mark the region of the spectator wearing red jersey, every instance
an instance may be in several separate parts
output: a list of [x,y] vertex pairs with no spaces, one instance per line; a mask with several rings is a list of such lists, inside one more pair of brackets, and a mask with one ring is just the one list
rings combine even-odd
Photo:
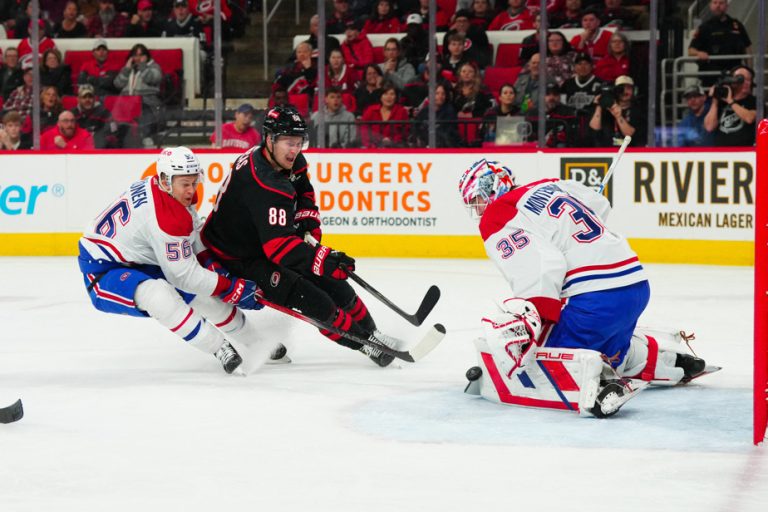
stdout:
[[489,31],[508,30],[526,30],[533,29],[534,25],[534,18],[531,12],[526,5],[526,0],[508,0],[508,9],[498,14],[493,20],[488,27]]
[[611,36],[609,46],[609,54],[597,61],[594,72],[597,77],[606,82],[614,82],[619,76],[626,75],[630,75],[630,63],[629,54],[630,44],[628,38],[620,32],[616,32]]
[[337,87],[343,93],[354,93],[357,81],[356,78],[346,65],[343,54],[339,49],[330,51],[329,62],[326,72],[326,77],[325,84],[327,89],[331,87]]
[[[18,53],[21,64],[32,63],[32,47],[30,39],[27,37],[20,42],[18,46]],[[45,35],[45,34],[41,29],[40,34],[40,38],[38,50],[38,58],[40,59],[47,50],[56,48],[54,41]]]
[[600,21],[596,11],[587,8],[582,15],[581,24],[583,31],[572,38],[570,42],[574,50],[579,53],[587,53],[595,62],[608,54],[609,44],[612,33],[606,29],[600,28]]
[[[222,125],[222,139],[221,148],[235,148],[243,151],[259,144],[261,140],[261,136],[252,126],[255,110],[252,105],[246,103],[239,106],[236,111],[234,121]],[[210,138],[213,147],[216,147],[215,131]]]
[[119,90],[114,85],[114,80],[120,71],[121,65],[118,63],[109,63],[108,58],[109,52],[106,41],[102,39],[97,39],[93,41],[92,52],[93,59],[87,61],[81,66],[78,78],[78,85],[89,84],[93,86],[95,91],[96,96],[101,97],[108,95],[118,94]]
[[40,150],[83,150],[94,149],[94,143],[93,136],[86,130],[77,126],[74,114],[68,110],[64,110],[59,115],[56,127],[44,132],[40,137]]
[[129,19],[115,9],[114,0],[99,0],[99,9],[98,13],[91,22],[88,28],[89,37],[116,38],[125,37],[129,23]]
[[377,0],[371,16],[365,23],[362,30],[363,35],[374,34],[401,33],[401,25],[398,19],[395,15],[391,0]]
[[[360,120],[373,123],[361,127],[361,138],[363,146],[368,148],[383,147],[397,147],[403,145],[408,135],[408,113],[404,106],[397,103],[397,89],[391,84],[385,84],[382,88],[380,102],[367,108]],[[382,122],[390,122],[386,124],[379,124]]]
[[359,21],[348,23],[345,32],[346,38],[341,46],[345,61],[350,70],[354,71],[358,79],[366,65],[374,63],[373,48],[368,38],[360,33],[361,25]]

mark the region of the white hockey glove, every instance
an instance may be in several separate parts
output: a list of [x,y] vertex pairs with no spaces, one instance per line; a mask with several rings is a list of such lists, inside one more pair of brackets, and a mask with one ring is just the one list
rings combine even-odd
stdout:
[[529,338],[533,341],[537,341],[542,331],[542,320],[535,306],[531,303],[523,299],[515,298],[507,298],[499,305],[502,311],[513,315],[522,322],[529,335]]

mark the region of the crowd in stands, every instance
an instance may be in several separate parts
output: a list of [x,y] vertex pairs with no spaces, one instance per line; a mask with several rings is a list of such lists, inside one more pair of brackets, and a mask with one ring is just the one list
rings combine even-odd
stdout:
[[[435,96],[438,125],[437,147],[475,147],[494,144],[536,144],[539,116],[539,64],[545,59],[545,146],[550,147],[607,147],[620,145],[625,135],[633,136],[632,146],[644,146],[656,121],[647,119],[646,96],[637,86],[647,70],[641,63],[648,55],[634,53],[626,31],[648,29],[648,0],[437,0],[436,30],[445,32],[436,62],[438,87]],[[326,55],[325,98],[318,98],[317,15],[310,24],[311,38],[297,46],[293,59],[276,73],[272,92],[286,97],[318,125],[317,109],[322,107],[327,147],[425,147],[428,139],[428,0],[333,0],[332,12],[326,14]],[[750,53],[751,44],[742,24],[727,15],[727,0],[710,0],[711,18],[700,27],[691,44],[690,54],[699,57],[701,70],[717,69],[739,81],[726,86],[727,92],[710,87],[719,77],[695,86],[705,95],[702,101],[687,91],[679,101],[695,102],[697,124],[687,117],[674,141],[678,145],[753,145],[756,101],[751,91],[754,73],[738,59],[731,61],[708,60],[710,55]],[[494,51],[487,35],[490,31],[539,30],[541,4],[546,4],[548,24],[545,58],[539,55],[538,32],[526,36],[514,55]],[[392,34],[381,48],[372,46],[370,34]],[[562,29],[580,29],[574,37],[566,37]],[[335,34],[344,34],[340,44]]]
[[[31,35],[32,3],[28,0],[0,0],[0,39],[20,39],[17,47],[11,46],[0,52],[0,117],[3,121],[0,131],[0,149],[22,149],[31,147],[32,127],[30,114],[35,101],[40,101],[41,146],[45,149],[155,147],[158,130],[162,127],[165,107],[180,102],[182,78],[181,53],[176,49],[174,69],[163,69],[163,63],[153,59],[153,51],[144,44],[136,44],[129,51],[119,50],[111,54],[106,39],[119,38],[195,37],[200,41],[202,56],[211,55],[214,5],[206,0],[39,0],[39,31],[40,99],[32,98],[33,62]],[[247,21],[246,0],[221,0],[222,37],[226,40],[242,36]],[[91,54],[84,60],[69,59],[56,46],[55,39],[93,39]]]

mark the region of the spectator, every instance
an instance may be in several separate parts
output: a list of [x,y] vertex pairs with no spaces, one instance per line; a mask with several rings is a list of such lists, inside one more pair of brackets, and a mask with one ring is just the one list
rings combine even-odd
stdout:
[[391,84],[384,84],[382,90],[379,104],[372,105],[365,110],[361,120],[370,124],[362,127],[361,132],[362,143],[365,148],[388,147],[400,147],[404,145],[408,134],[408,113],[404,107],[398,103],[397,89]]
[[399,21],[395,14],[391,0],[377,0],[373,11],[370,17],[365,23],[362,30],[362,35],[373,34],[384,34],[397,33],[401,32],[401,26]]
[[609,43],[611,36],[611,32],[604,29],[600,28],[600,21],[596,12],[590,8],[582,12],[581,25],[583,31],[572,38],[570,42],[574,50],[580,53],[588,53],[594,62],[608,54]]
[[0,97],[7,99],[12,91],[23,84],[23,73],[20,66],[18,50],[12,46],[5,49],[4,57],[4,64],[0,69]]
[[93,136],[95,149],[109,149],[120,148],[122,145],[120,141],[121,137],[119,126],[114,120],[110,111],[105,108],[102,103],[97,100],[93,86],[89,84],[82,84],[78,90],[78,104],[71,110],[79,127],[89,132]]
[[518,64],[524,66],[530,59],[532,55],[539,52],[539,40],[538,36],[541,24],[541,16],[537,13],[534,18],[534,32],[528,36],[524,37],[521,43],[519,56],[518,59]]
[[632,30],[638,28],[637,23],[637,16],[631,11],[622,7],[622,0],[604,0],[604,7],[600,16],[601,26],[608,27],[618,30]]
[[566,97],[566,104],[574,109],[578,112],[583,112],[592,107],[603,86],[603,82],[593,74],[593,70],[592,61],[589,55],[585,53],[578,53],[574,60],[574,76],[565,81],[561,89]]
[[102,39],[96,39],[93,44],[92,51],[93,59],[86,61],[82,66],[78,78],[78,85],[89,84],[93,86],[97,97],[102,97],[116,94],[120,91],[114,86],[114,81],[117,76],[119,70],[112,64],[108,62],[108,56],[109,52],[106,41]]
[[139,0],[137,4],[137,12],[131,16],[130,23],[127,29],[126,36],[138,38],[155,37],[161,37],[163,32],[163,28],[158,18],[154,14],[153,6],[151,0]]
[[490,0],[473,0],[471,4],[471,15],[469,19],[471,25],[485,31],[488,27],[495,16],[495,14],[489,1]]
[[[30,39],[32,28],[31,17],[32,19],[32,2],[27,0],[22,0],[18,2],[20,5],[16,12],[16,16],[15,20],[8,20],[8,28],[13,28],[13,38],[18,39]],[[51,28],[42,16],[39,20],[39,35],[41,39],[45,36],[50,36]]]
[[522,114],[526,114],[530,109],[535,108],[538,102],[539,86],[539,76],[540,54],[535,52],[517,78],[514,85],[516,96],[515,102]]
[[475,62],[480,69],[484,69],[491,61],[493,50],[484,29],[472,25],[470,21],[471,17],[471,11],[467,10],[461,10],[456,12],[453,24],[444,37],[443,42],[444,50],[449,39],[452,34],[459,34],[465,37],[464,46],[464,54],[467,60]]
[[337,87],[343,93],[353,94],[355,90],[357,81],[346,65],[344,61],[343,53],[338,49],[331,51],[329,58],[329,63],[326,70],[326,80],[325,82],[326,88]]
[[398,90],[398,92],[402,92],[405,85],[416,78],[416,73],[412,65],[406,59],[401,57],[400,52],[400,45],[397,38],[390,38],[385,42],[384,49],[384,62],[378,65],[382,72],[384,80],[393,84]]
[[170,18],[165,23],[162,33],[162,37],[194,37],[200,40],[202,46],[207,47],[207,41],[200,21],[191,14],[187,0],[174,0],[172,14]]
[[317,60],[312,58],[312,46],[307,42],[301,42],[296,48],[296,59],[294,63],[289,64],[284,68],[279,73],[273,84],[273,87],[284,89],[290,94],[305,94],[312,95],[317,84]]
[[548,32],[547,39],[547,80],[556,82],[559,86],[572,76],[574,67],[574,60],[575,54],[572,50],[570,45],[563,34],[558,31]]
[[597,104],[589,125],[593,133],[597,147],[620,146],[623,142],[624,137],[628,135],[632,137],[632,147],[645,146],[646,142],[646,120],[644,110],[634,99],[634,80],[628,76],[619,76],[614,83],[615,89],[610,95],[603,91],[597,98]]
[[95,148],[92,135],[86,130],[77,126],[74,114],[71,111],[65,110],[59,114],[57,123],[55,128],[49,130],[42,134],[40,138],[40,150],[90,150]]
[[139,128],[143,146],[147,148],[155,147],[152,137],[156,129],[162,104],[159,94],[163,74],[159,66],[151,57],[149,50],[142,44],[137,44],[132,47],[125,65],[114,80],[114,85],[119,89],[121,95],[141,96],[142,104],[142,111],[139,121]]
[[610,37],[609,51],[606,56],[597,61],[594,72],[597,77],[604,81],[609,83],[615,81],[619,76],[626,75],[630,75],[630,61],[629,57],[630,49],[630,44],[628,38],[622,33],[616,32]]
[[676,146],[688,147],[706,147],[714,145],[714,134],[709,132],[705,129],[704,122],[707,113],[710,109],[710,105],[712,100],[708,98],[703,88],[699,85],[694,85],[689,87],[684,91],[683,95],[688,107],[688,111],[681,121],[677,126],[677,137],[675,143]]
[[401,54],[416,70],[419,65],[423,63],[427,54],[429,41],[428,34],[423,27],[423,21],[420,14],[413,13],[408,16],[406,22],[406,35],[400,40]]
[[373,63],[373,48],[368,38],[360,34],[360,22],[356,21],[347,24],[345,34],[346,38],[341,47],[347,66],[356,73],[361,73],[366,66]]
[[[305,41],[311,45],[313,58],[318,58],[318,43],[319,21],[319,15],[314,15],[310,18],[309,31],[310,37]],[[326,60],[330,55],[331,51],[340,49],[340,45],[339,41],[336,37],[326,34],[326,46],[325,44]],[[289,60],[291,62],[295,60],[295,50],[294,52]]]
[[269,105],[272,106],[285,105],[289,105],[289,98],[288,94],[286,90],[281,88],[273,89],[271,96]]
[[343,34],[346,29],[347,23],[355,21],[350,11],[349,0],[334,0],[333,2],[334,12],[328,18],[326,22],[326,34]]
[[[22,39],[22,40],[17,47],[20,61],[23,66],[26,62],[32,63],[32,46],[30,38],[29,37]],[[43,20],[40,20],[41,28],[40,34],[40,39],[38,47],[38,58],[42,58],[43,53],[48,50],[56,47],[54,41],[47,36],[47,32],[43,29],[44,25]]]
[[83,38],[87,37],[87,30],[84,24],[78,20],[79,10],[77,2],[69,0],[64,7],[62,20],[54,25],[53,36],[60,39]]
[[369,106],[379,104],[382,91],[383,75],[379,67],[373,64],[370,64],[364,67],[364,80],[357,88],[354,93],[356,101],[357,115],[361,116]]
[[447,37],[446,41],[447,49],[444,45],[444,53],[441,60],[442,76],[454,85],[458,80],[458,72],[460,67],[469,60],[465,57],[466,37],[458,33],[453,33]]
[[463,64],[459,70],[459,79],[454,88],[454,107],[459,117],[472,118],[482,117],[493,104],[492,97],[484,91],[479,70],[474,63],[467,62]]
[[[436,11],[435,15],[436,27],[436,31],[443,31],[448,29],[452,13],[448,13],[440,4],[436,4]],[[419,9],[413,11],[422,17],[423,23],[423,28],[428,32],[429,10],[429,4],[430,0],[419,0]]]
[[[559,148],[574,147],[576,143],[576,111],[572,108],[561,103],[561,92],[559,86],[553,82],[549,82],[545,90],[545,147],[552,148]],[[538,110],[535,108],[527,114],[532,126],[530,141],[536,141],[538,136]]]
[[11,111],[2,116],[2,126],[0,126],[0,150],[14,150],[31,149],[32,146],[29,140],[23,140],[21,136],[21,117],[17,111]]
[[[564,0],[543,0],[546,5],[546,9],[549,17],[551,17],[553,13],[562,11],[564,7]],[[529,9],[534,13],[539,13],[541,8],[541,4],[542,0],[528,0],[527,5]]]
[[22,84],[12,91],[7,98],[3,106],[4,111],[16,111],[21,115],[22,123],[32,110],[32,104],[33,98],[32,93],[33,83],[32,62],[27,62],[22,65],[23,74],[22,77]]
[[728,85],[710,87],[709,95],[712,99],[710,107],[704,120],[705,129],[709,132],[714,134],[714,145],[719,146],[754,146],[756,135],[755,129],[756,117],[756,98],[752,93],[754,82],[754,70],[743,65],[739,65],[730,71],[729,76],[736,81]]
[[[189,9],[194,17],[199,21],[207,44],[212,48],[213,42],[213,29],[214,3],[210,0],[187,0]],[[231,39],[232,31],[230,20],[232,20],[232,13],[229,7],[227,0],[221,0],[220,5],[220,12],[222,36],[223,39]]]
[[[428,100],[429,92],[429,67],[427,63],[423,63],[420,67],[421,72],[414,81],[406,85],[403,94],[405,105],[413,107],[413,112],[419,112],[424,106]],[[453,83],[445,79],[442,75],[440,61],[436,63],[436,83],[445,85],[447,89],[451,91],[451,104],[453,101]]]
[[[718,72],[722,73],[743,62],[739,59],[710,60],[710,56],[751,54],[751,41],[743,24],[738,20],[727,15],[728,4],[727,0],[710,0],[709,7],[712,17],[702,23],[694,34],[688,50],[688,55],[699,59],[699,72]],[[705,86],[712,85],[717,80],[718,76],[703,76],[702,81]]]
[[526,0],[508,0],[508,9],[498,14],[492,21],[488,27],[488,30],[528,30],[533,28],[533,24],[534,18],[531,12],[526,5]]
[[549,26],[552,28],[558,28],[562,29],[571,28],[577,28],[581,27],[582,9],[582,0],[565,0],[565,7],[562,11],[553,13],[549,20]]
[[[40,105],[40,134],[57,125],[58,117],[63,108],[59,94],[54,86],[42,86],[39,97]],[[24,120],[22,124],[22,137],[29,137],[31,141],[32,131],[32,116],[28,115]]]
[[[243,103],[236,109],[234,121],[222,124],[222,141],[221,148],[235,148],[242,152],[260,143],[261,137],[257,130],[252,126],[254,117],[256,110],[251,104]],[[216,147],[215,131],[210,137],[211,147]]]
[[49,85],[55,87],[60,95],[71,95],[73,91],[70,66],[62,63],[61,53],[56,49],[49,49],[44,53],[40,72],[40,83],[45,86]]
[[482,140],[489,142],[496,142],[496,122],[498,117],[505,117],[520,116],[520,110],[516,103],[516,94],[514,86],[508,83],[502,85],[499,90],[498,100],[497,104],[489,109],[483,116],[484,120],[482,127]]
[[[461,140],[458,131],[457,115],[452,100],[451,89],[444,83],[437,83],[435,90],[436,148],[449,148],[461,146]],[[414,147],[428,147],[429,135],[429,127],[428,123],[429,113],[428,102],[425,102],[415,117],[416,124],[413,143]]]
[[121,13],[118,12],[115,8],[114,0],[99,0],[99,9],[98,14],[91,22],[88,28],[88,33],[89,37],[110,38],[116,38],[125,37],[129,22],[128,18]]
[[[353,146],[356,140],[355,115],[349,112],[346,108],[342,101],[342,91],[336,87],[331,87],[325,91],[324,122],[326,123],[325,132],[325,147],[332,148],[344,148]],[[315,129],[317,129],[319,122],[319,116],[318,112],[314,112],[311,117]]]

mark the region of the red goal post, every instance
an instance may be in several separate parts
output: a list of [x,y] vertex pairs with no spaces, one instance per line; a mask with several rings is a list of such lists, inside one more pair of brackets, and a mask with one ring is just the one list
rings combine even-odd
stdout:
[[755,201],[755,253],[754,276],[755,285],[754,296],[755,309],[754,324],[754,413],[753,440],[755,444],[761,443],[765,437],[768,418],[768,119],[764,119],[758,124],[757,135],[756,168],[754,173],[756,178]]

